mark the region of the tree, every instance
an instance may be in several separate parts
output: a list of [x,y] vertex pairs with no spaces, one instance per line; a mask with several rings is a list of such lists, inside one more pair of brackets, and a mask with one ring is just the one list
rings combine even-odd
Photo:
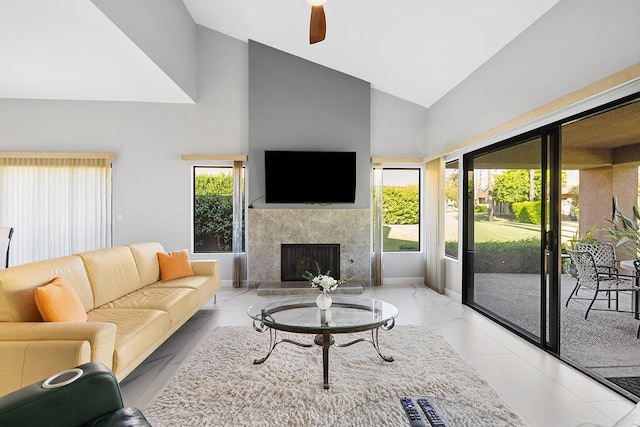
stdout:
[[[505,202],[510,203],[528,201],[536,201],[541,200],[541,169],[508,169],[499,174],[494,176],[493,191],[493,199],[497,202]],[[564,185],[567,180],[567,171],[561,171],[561,184]]]
[[[493,189],[493,199],[497,202],[505,202],[510,203],[528,201],[530,200],[530,177],[529,170],[523,169],[510,169],[494,176]],[[535,169],[533,179],[535,188],[533,194],[535,200],[539,200],[540,194],[540,171]]]
[[447,201],[451,201],[456,208],[458,204],[458,194],[459,190],[458,183],[458,173],[454,172],[447,177],[445,181],[445,197]]

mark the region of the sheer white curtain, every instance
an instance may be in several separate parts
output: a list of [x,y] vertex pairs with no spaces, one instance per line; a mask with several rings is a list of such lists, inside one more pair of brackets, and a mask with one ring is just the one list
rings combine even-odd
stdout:
[[382,164],[375,164],[373,168],[373,212],[372,216],[373,220],[373,248],[372,253],[373,257],[372,262],[372,284],[376,286],[383,286],[383,280],[382,264],[383,260],[383,225],[382,221],[383,199],[383,168]]
[[444,247],[444,158],[439,158],[429,161],[426,165],[426,201],[425,205],[426,223],[426,257],[425,280],[427,285],[440,293],[444,293],[446,284],[445,280]]
[[243,275],[243,266],[246,256],[243,243],[244,231],[243,217],[244,203],[243,174],[244,176],[243,161],[237,160],[233,162],[233,224],[233,230],[232,247],[234,259],[233,268],[233,279],[232,283],[233,287],[241,287]]
[[102,155],[91,157],[82,153],[73,155],[38,153],[0,153],[0,225],[14,227],[9,264],[16,265],[111,246],[112,242],[112,202],[111,155]]

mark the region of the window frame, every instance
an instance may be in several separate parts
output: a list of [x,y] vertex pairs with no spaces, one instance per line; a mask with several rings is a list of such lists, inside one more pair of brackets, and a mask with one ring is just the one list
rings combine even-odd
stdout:
[[[449,259],[458,260],[460,259],[460,192],[460,159],[458,158],[445,161],[444,171],[445,193],[443,199],[443,209],[445,210],[444,219],[445,233],[444,256]],[[456,242],[457,242],[455,255],[446,251],[446,236],[447,220],[446,216],[447,202],[446,192],[447,170],[452,170],[456,169],[458,174],[457,187],[457,200],[458,218],[456,222]],[[455,164],[457,168],[449,167]]]
[[[418,239],[418,247],[415,249],[407,249],[389,250],[384,247],[384,237],[382,243],[382,253],[400,253],[404,252],[409,253],[420,253],[423,249],[422,223],[423,213],[423,209],[422,205],[423,199],[423,181],[424,169],[420,166],[382,166],[382,179],[381,177],[382,184],[381,188],[382,190],[382,204],[380,208],[384,212],[384,189],[385,185],[384,180],[384,176],[386,171],[400,170],[413,171],[417,172],[418,198],[418,218],[417,223],[418,227],[418,231],[417,235]],[[382,228],[386,224],[382,221]]]
[[[233,180],[233,164],[227,164],[225,161],[225,164],[198,164],[192,165],[192,181],[191,186],[192,206],[191,229],[192,249],[194,254],[234,254],[233,241],[235,233],[232,228],[231,237],[231,245],[230,249],[225,251],[221,250],[202,250],[197,248],[196,243],[197,242],[196,235],[196,178],[198,174],[198,169],[228,169]],[[246,207],[246,200],[245,182],[246,166],[243,162],[242,169],[242,182],[241,186],[242,190],[242,195],[236,195],[233,191],[234,187],[232,183],[232,206],[235,206],[239,196],[240,200],[240,205],[243,213],[242,216],[243,220],[241,225],[242,229],[242,243],[241,241],[242,252],[246,252],[246,225],[244,212]],[[234,220],[233,210],[230,218],[232,225]]]

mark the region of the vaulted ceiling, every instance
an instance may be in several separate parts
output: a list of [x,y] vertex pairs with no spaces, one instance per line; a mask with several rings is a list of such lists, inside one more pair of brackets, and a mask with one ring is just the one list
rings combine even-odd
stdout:
[[[556,4],[560,0],[400,0],[328,0],[324,7],[327,23],[326,41],[310,45],[308,35],[311,6],[304,0],[259,1],[255,0],[184,0],[184,4],[196,23],[243,41],[253,40],[370,82],[374,88],[426,107],[430,106],[458,84]],[[0,98],[143,101],[148,102],[191,102],[188,96],[160,68],[89,0],[54,2],[47,0],[0,0]]]

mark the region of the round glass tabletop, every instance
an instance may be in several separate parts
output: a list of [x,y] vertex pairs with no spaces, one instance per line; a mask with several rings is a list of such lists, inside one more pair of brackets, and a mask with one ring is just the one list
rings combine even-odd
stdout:
[[387,302],[371,298],[348,295],[332,295],[332,303],[329,309],[321,310],[316,303],[316,297],[307,295],[274,299],[266,299],[248,308],[247,313],[254,321],[267,327],[290,332],[321,333],[327,330],[333,333],[355,332],[373,329],[393,321],[399,312],[396,306]]

